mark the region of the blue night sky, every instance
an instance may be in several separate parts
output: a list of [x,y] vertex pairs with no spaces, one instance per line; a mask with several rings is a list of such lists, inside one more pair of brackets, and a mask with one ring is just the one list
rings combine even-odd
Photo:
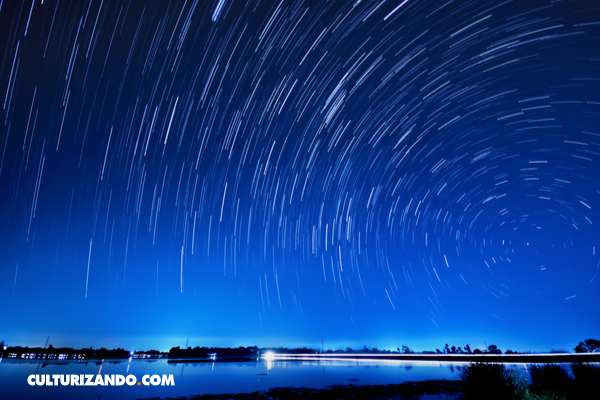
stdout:
[[504,350],[571,350],[581,340],[600,337],[600,322],[595,313],[600,297],[600,4],[597,0],[568,1],[398,0],[358,1],[248,1],[0,0],[0,310],[0,339],[12,345],[43,346],[49,334],[54,346],[144,349],[189,346],[300,346],[334,348],[370,348],[434,350],[448,344],[475,348],[494,343]]

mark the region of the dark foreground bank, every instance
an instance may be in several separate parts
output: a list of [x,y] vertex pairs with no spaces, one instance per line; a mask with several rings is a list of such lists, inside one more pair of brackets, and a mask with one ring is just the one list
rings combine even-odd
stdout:
[[264,400],[287,399],[312,399],[316,400],[351,399],[417,399],[425,395],[439,395],[446,399],[459,399],[465,389],[462,381],[456,380],[427,380],[415,382],[404,382],[399,384],[381,385],[339,385],[331,386],[325,389],[297,388],[274,388],[263,392],[259,392],[235,394],[201,395],[187,397],[167,398],[163,400],[223,400],[227,399],[236,400]]
[[353,385],[331,386],[325,389],[293,388],[274,388],[267,391],[241,394],[201,395],[189,397],[178,397],[177,400],[220,399],[248,400],[255,399],[267,400],[286,399],[418,399],[426,395],[434,395],[447,399],[482,400],[573,400],[598,398],[597,386],[600,381],[600,368],[597,364],[574,363],[570,365],[572,377],[564,366],[557,364],[530,364],[525,375],[516,368],[509,368],[501,363],[473,363],[461,368],[461,380],[431,380],[384,385],[357,386]]

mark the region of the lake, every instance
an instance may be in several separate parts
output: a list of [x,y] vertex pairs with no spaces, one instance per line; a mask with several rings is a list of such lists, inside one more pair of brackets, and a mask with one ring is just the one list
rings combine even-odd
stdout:
[[[201,394],[241,393],[267,390],[274,387],[298,387],[325,388],[330,385],[363,385],[388,384],[431,379],[459,379],[458,363],[380,360],[286,361],[206,362],[191,362],[171,363],[166,360],[106,360],[101,363],[96,360],[85,362],[52,362],[37,360],[13,360],[1,359],[0,364],[0,391],[2,398],[13,399],[131,399],[186,396]],[[133,385],[109,386],[30,386],[27,381],[29,375],[77,374],[99,374],[104,375],[133,375],[141,382],[143,375],[173,375],[174,386]]]

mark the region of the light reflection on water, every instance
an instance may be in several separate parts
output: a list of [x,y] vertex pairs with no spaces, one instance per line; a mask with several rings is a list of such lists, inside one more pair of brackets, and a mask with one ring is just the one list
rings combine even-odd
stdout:
[[[362,385],[387,384],[430,379],[459,379],[458,363],[387,361],[374,360],[264,361],[238,362],[193,362],[169,363],[165,360],[105,360],[102,364],[95,361],[86,362],[52,363],[29,360],[3,360],[0,364],[0,386],[6,398],[17,399],[42,398],[47,399],[99,399],[130,399],[187,396],[202,394],[236,393],[262,391],[275,387],[300,387],[323,388],[332,385]],[[134,374],[140,381],[143,375],[170,374],[174,376],[175,386],[169,387],[153,386],[87,387],[32,387],[27,384],[27,377],[31,374],[99,374]]]

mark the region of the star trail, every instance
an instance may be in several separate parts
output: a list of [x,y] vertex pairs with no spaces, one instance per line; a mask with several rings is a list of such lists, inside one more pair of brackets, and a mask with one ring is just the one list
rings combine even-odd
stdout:
[[191,339],[190,345],[282,345],[335,346],[434,349],[450,342],[483,346],[484,341],[515,350],[571,349],[581,340],[598,335],[599,324],[592,311],[600,300],[600,234],[600,4],[592,0],[571,1],[395,0],[371,1],[243,1],[5,0],[0,2],[0,149],[0,303],[3,315],[0,340],[38,345],[49,335],[68,345],[170,347]]

